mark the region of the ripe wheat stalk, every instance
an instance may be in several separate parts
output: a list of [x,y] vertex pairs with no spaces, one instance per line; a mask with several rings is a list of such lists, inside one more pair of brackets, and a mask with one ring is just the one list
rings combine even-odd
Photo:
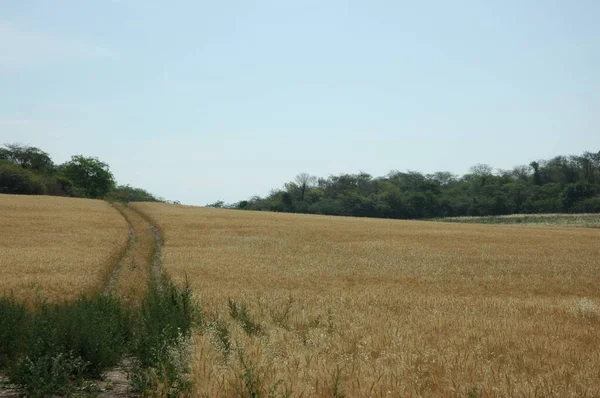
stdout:
[[3,275],[0,279],[0,295],[10,295],[33,304],[43,300],[54,302],[72,299],[82,294],[93,294],[101,291],[115,265],[124,253],[127,246],[128,230],[127,223],[119,213],[104,201],[42,196],[0,195],[0,271]]
[[164,235],[163,266],[178,282],[188,278],[206,315],[206,328],[196,336],[192,376],[197,396],[226,396],[254,394],[261,396],[572,396],[592,396],[600,391],[600,349],[600,307],[600,229],[552,229],[326,217],[271,213],[261,213],[156,204],[133,205],[157,223]]

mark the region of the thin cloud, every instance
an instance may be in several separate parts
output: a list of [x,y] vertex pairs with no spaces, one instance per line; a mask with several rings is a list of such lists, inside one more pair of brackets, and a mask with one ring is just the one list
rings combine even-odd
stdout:
[[112,58],[116,55],[112,50],[97,45],[85,43],[80,41],[44,33],[36,32],[25,28],[19,24],[0,20],[0,66],[9,67],[20,67],[59,62],[72,59],[93,58]]

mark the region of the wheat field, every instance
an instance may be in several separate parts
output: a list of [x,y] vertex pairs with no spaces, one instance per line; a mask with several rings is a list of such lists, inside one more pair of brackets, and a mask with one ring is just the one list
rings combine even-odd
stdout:
[[44,196],[0,195],[0,295],[12,295],[31,304],[44,300],[55,302],[72,299],[82,294],[93,294],[102,290],[114,266],[125,252],[128,236],[128,224],[121,215],[105,201]]
[[538,396],[542,397],[599,396],[600,388],[600,229],[534,228],[328,217],[213,209],[160,204],[134,204],[135,208],[147,214],[164,234],[163,265],[178,282],[188,278],[204,311],[206,328],[195,337],[191,376],[196,396],[352,396]]

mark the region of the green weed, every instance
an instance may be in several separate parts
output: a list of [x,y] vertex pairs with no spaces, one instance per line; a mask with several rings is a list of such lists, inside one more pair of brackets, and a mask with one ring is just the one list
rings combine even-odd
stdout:
[[258,336],[264,333],[262,326],[258,323],[252,320],[245,303],[238,304],[235,300],[229,299],[228,302],[231,317],[239,322],[242,328],[247,335],[252,336]]
[[37,309],[29,311],[22,305],[9,298],[0,298],[0,369],[8,375],[11,382],[23,389],[30,396],[46,396],[54,394],[69,395],[86,380],[100,377],[102,373],[118,364],[127,356],[134,356],[133,385],[146,395],[151,395],[161,386],[161,395],[176,396],[189,392],[190,388],[188,363],[191,355],[190,337],[194,326],[202,323],[201,313],[193,303],[190,285],[180,288],[165,278],[161,283],[152,283],[140,307],[131,309],[115,298],[104,296],[84,297],[71,302],[56,304],[41,304]]

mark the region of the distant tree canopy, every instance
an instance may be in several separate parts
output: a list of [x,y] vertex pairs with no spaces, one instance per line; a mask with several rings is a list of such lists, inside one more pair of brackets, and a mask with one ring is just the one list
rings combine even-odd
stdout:
[[139,188],[135,188],[128,185],[122,185],[118,186],[108,193],[105,198],[110,201],[127,203],[132,202],[158,202],[163,200],[156,197],[147,191],[143,189]]
[[383,177],[373,177],[367,173],[347,174],[318,178],[303,173],[280,189],[273,190],[265,197],[255,197],[227,206],[240,209],[350,216],[407,219],[436,218],[440,217],[501,215],[519,213],[600,212],[600,153],[586,152],[579,156],[560,156],[547,160],[540,160],[508,170],[495,170],[487,165],[474,165],[467,174],[460,176],[447,172],[424,174],[414,171],[392,171]]
[[72,156],[71,160],[59,165],[55,165],[48,154],[38,148],[19,144],[5,144],[4,148],[0,147],[0,193],[19,194],[41,194],[93,198],[104,198],[108,200],[125,202],[134,201],[161,201],[145,190],[128,186],[117,186],[114,177],[108,165],[95,157],[87,157],[80,155]]
[[76,186],[84,189],[86,197],[93,198],[102,198],[117,186],[116,185],[114,177],[108,165],[97,158],[85,157],[81,155],[72,156],[72,159],[59,167],[60,173],[71,181]]
[[0,193],[11,194],[11,193],[22,194],[46,194],[46,188],[43,180],[40,176],[33,172],[6,160],[0,160]]
[[35,147],[25,146],[17,144],[6,144],[4,148],[0,148],[0,160],[5,160],[15,164],[25,169],[41,173],[52,173],[54,170],[54,165],[48,154]]

